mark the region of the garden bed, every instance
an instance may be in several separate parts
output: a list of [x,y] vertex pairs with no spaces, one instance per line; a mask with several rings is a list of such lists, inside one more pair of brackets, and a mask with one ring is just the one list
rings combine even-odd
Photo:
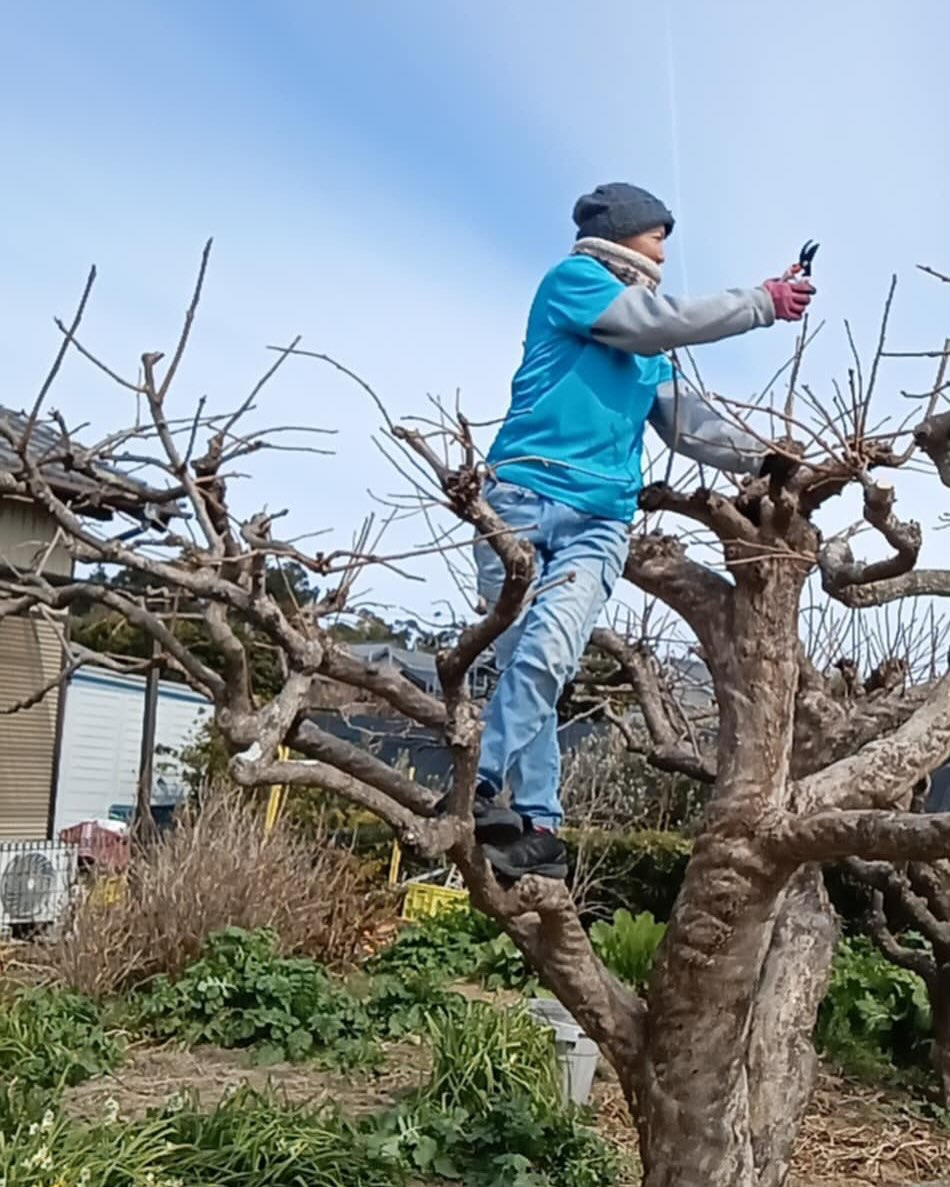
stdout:
[[[91,1120],[115,1100],[123,1117],[138,1119],[176,1094],[195,1092],[209,1110],[244,1084],[259,1091],[271,1086],[291,1105],[316,1105],[332,1102],[352,1117],[385,1109],[426,1080],[430,1064],[428,1048],[414,1042],[389,1045],[385,1067],[376,1075],[361,1071],[339,1072],[309,1064],[280,1063],[270,1067],[253,1066],[247,1053],[206,1047],[188,1052],[174,1046],[134,1048],[119,1070],[68,1089],[63,1104],[76,1120]],[[924,1183],[935,1180],[950,1166],[950,1132],[923,1118],[911,1100],[900,1093],[884,1093],[824,1072],[807,1117],[790,1187],[863,1187],[867,1185]],[[613,1076],[603,1068],[594,1089],[593,1105],[600,1134],[630,1156],[636,1154],[636,1138],[622,1094]]]

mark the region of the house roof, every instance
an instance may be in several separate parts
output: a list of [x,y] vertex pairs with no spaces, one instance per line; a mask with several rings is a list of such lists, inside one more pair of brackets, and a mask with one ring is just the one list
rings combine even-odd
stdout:
[[[56,495],[69,503],[78,512],[95,518],[108,519],[118,510],[141,517],[143,513],[143,494],[149,488],[115,468],[100,463],[90,466],[84,462],[85,471],[92,469],[94,476],[70,466],[69,461],[43,462],[43,458],[62,451],[65,443],[61,431],[48,422],[37,420],[30,435],[28,450],[31,459],[42,463],[43,474]],[[5,435],[0,432],[0,495],[7,494],[29,496],[20,486],[22,467],[19,456]],[[25,434],[29,421],[28,414],[0,406],[0,424],[18,436]],[[150,508],[151,514],[158,518],[167,517],[171,508],[167,504],[162,508]],[[83,446],[73,441],[74,448],[81,454]]]
[[349,644],[348,649],[354,655],[370,663],[390,665],[397,668],[427,690],[438,688],[438,679],[434,655],[420,651],[414,651],[383,642]]
[[[429,652],[403,648],[388,642],[346,644],[351,653],[367,662],[377,664],[385,664],[398,668],[402,673],[427,690],[437,690],[440,686],[435,655]],[[473,671],[486,667],[488,657],[480,657],[473,665]]]

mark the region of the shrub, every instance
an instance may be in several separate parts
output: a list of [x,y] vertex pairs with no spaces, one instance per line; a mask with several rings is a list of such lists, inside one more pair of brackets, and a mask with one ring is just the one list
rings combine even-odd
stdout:
[[502,934],[497,924],[486,916],[462,906],[412,924],[401,931],[395,941],[370,959],[365,967],[371,974],[389,974],[426,977],[434,981],[472,976],[484,956],[484,945]]
[[666,932],[666,924],[656,922],[651,912],[644,912],[634,917],[627,911],[622,909],[615,912],[611,925],[601,921],[593,923],[590,933],[591,942],[599,957],[609,969],[624,980],[644,989],[649,980],[657,950]]
[[309,958],[279,956],[276,934],[266,931],[250,933],[234,927],[210,937],[200,959],[188,965],[176,981],[160,976],[138,1000],[136,1012],[140,1025],[158,1037],[180,1039],[189,1045],[211,1043],[227,1048],[254,1047],[258,1062],[295,1061],[318,1055],[339,1064],[371,1061],[378,1057],[369,1015],[361,1003]]
[[568,824],[577,828],[594,828],[693,832],[709,799],[709,789],[685,776],[656,770],[643,755],[630,751],[618,730],[611,728],[605,731],[598,730],[581,741],[566,760],[561,785],[561,796]]
[[289,821],[279,821],[269,836],[264,836],[262,811],[240,795],[220,789],[208,795],[200,811],[185,814],[176,828],[134,859],[124,897],[114,905],[103,905],[92,896],[82,898],[61,938],[37,955],[62,983],[96,997],[127,989],[159,974],[174,975],[198,955],[207,937],[229,926],[272,929],[279,935],[282,952],[308,954],[331,966],[343,966],[360,956],[367,934],[395,913],[391,897],[350,852],[333,847],[328,834],[305,839]]
[[866,937],[855,937],[841,941],[835,956],[828,992],[820,1009],[816,1031],[816,1041],[820,1050],[848,1073],[875,1078],[909,1068],[927,1068],[931,1029],[931,1014],[926,988],[920,977],[891,963]]

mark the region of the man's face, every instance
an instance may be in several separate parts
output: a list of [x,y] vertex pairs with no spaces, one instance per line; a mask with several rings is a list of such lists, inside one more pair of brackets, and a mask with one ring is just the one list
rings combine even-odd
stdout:
[[658,265],[662,265],[665,261],[665,247],[666,231],[665,227],[659,226],[635,236],[618,241],[621,245],[639,253]]

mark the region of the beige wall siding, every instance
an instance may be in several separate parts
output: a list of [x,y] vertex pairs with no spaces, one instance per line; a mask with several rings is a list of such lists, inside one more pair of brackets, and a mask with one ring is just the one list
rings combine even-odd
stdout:
[[[56,524],[43,508],[29,501],[11,498],[0,498],[0,563],[8,563],[19,569],[28,570],[34,567],[56,535]],[[44,572],[50,575],[69,577],[72,572],[72,559],[62,544],[57,544],[46,561]]]
[[[47,836],[56,741],[60,693],[55,689],[37,705],[10,715],[0,715],[0,839],[41,839]],[[0,709],[9,706],[37,691],[59,671],[61,664],[61,649],[57,634],[49,624],[35,617],[24,616],[0,620]]]

